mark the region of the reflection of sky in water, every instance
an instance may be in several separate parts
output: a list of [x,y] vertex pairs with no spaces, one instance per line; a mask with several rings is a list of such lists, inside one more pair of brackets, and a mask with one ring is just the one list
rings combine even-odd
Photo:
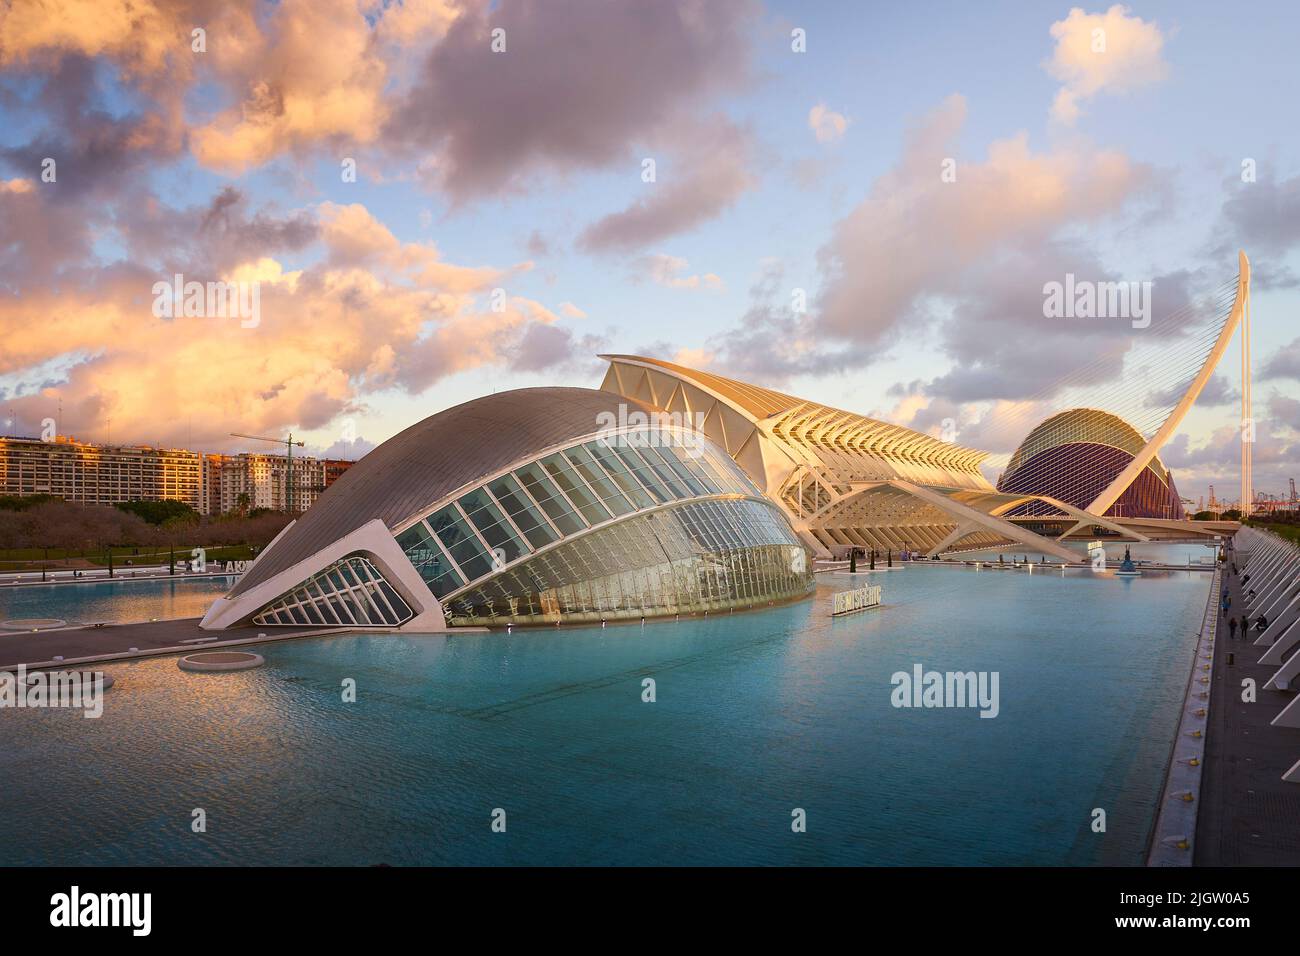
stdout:
[[201,616],[215,599],[225,594],[233,584],[231,578],[214,579],[106,582],[29,586],[0,590],[0,620],[20,618],[56,618],[70,621],[109,620],[122,623]]
[[[1216,546],[1196,543],[1125,542],[1109,539],[1096,539],[1101,541],[1106,551],[1108,559],[1122,560],[1126,546],[1130,548],[1134,561],[1149,561],[1153,563],[1186,565],[1189,559],[1194,563],[1213,565],[1216,552]],[[958,560],[997,560],[999,553],[1007,560],[1024,555],[1033,555],[1033,560],[1038,561],[1041,554],[1021,545],[1010,545],[1003,549],[967,552],[951,555],[950,558]],[[1078,552],[1082,558],[1087,556],[1088,541],[1072,541],[1062,543],[1068,548]],[[1049,555],[1047,560],[1059,563],[1059,559]]]
[[[886,607],[831,620],[830,592],[866,582],[864,577],[822,576],[816,599],[760,612],[636,624],[444,636],[368,636],[300,640],[262,646],[267,666],[238,674],[188,674],[168,657],[106,667],[117,678],[100,721],[65,712],[0,710],[0,863],[394,863],[830,863],[1139,863],[1160,787],[1210,577],[1171,571],[1123,581],[1110,575],[995,573],[929,565],[878,574]],[[937,670],[999,670],[1001,715],[988,721],[972,710],[903,710],[890,706],[890,675],[918,663]],[[1088,814],[1098,805],[1108,811],[1109,833],[1091,834]],[[208,834],[189,832],[194,807],[207,810]],[[508,834],[490,833],[490,813],[506,808]],[[657,703],[641,703],[641,679],[657,680]],[[794,807],[807,810],[808,833],[790,832]],[[341,681],[356,679],[358,702],[341,703]]]

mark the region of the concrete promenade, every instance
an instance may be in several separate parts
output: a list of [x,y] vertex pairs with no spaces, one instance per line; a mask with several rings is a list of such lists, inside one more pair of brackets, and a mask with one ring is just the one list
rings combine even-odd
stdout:
[[347,628],[266,628],[246,627],[217,632],[199,630],[199,618],[184,619],[93,627],[66,628],[38,631],[0,631],[0,670],[12,670],[21,663],[29,667],[61,667],[178,653],[188,653],[211,648],[282,640],[319,635],[346,633]]
[[[1300,865],[1300,784],[1283,781],[1282,777],[1300,756],[1300,728],[1271,726],[1271,722],[1295,697],[1295,692],[1264,688],[1279,667],[1257,662],[1268,648],[1253,645],[1259,634],[1252,629],[1244,641],[1239,628],[1235,639],[1231,638],[1224,615],[1219,611],[1219,635],[1214,652],[1204,774],[1194,847],[1194,864],[1205,866]],[[1246,589],[1229,567],[1222,576],[1233,601],[1228,614],[1239,618],[1247,606],[1244,592],[1260,580],[1258,567]],[[1243,701],[1243,681],[1248,678],[1255,682],[1257,700],[1253,703]],[[1229,553],[1229,565],[1236,560],[1240,572],[1246,573],[1244,552]]]

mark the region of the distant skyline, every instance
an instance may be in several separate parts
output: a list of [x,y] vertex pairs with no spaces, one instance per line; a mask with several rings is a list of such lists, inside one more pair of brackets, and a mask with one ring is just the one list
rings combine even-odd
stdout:
[[[981,447],[979,422],[1000,403],[1035,395],[1121,336],[1142,336],[1126,321],[1046,318],[1043,286],[1068,277],[1150,283],[1156,317],[1235,276],[1238,247],[1252,257],[1256,490],[1282,495],[1300,462],[1300,132],[1279,100],[1299,84],[1300,11],[1289,3],[973,4],[803,4],[741,0],[557,3],[346,0],[15,2],[0,11],[0,432],[37,434],[62,403],[58,432],[92,442],[261,452],[228,433],[300,434],[310,455],[352,458],[433,412],[495,390],[543,384],[599,386],[598,351],[654,355],[939,435],[946,419],[956,423],[956,441]],[[1235,497],[1238,482],[1239,360],[1235,345],[1163,456],[1184,496]],[[174,278],[259,283],[259,319],[155,316],[153,287]]]

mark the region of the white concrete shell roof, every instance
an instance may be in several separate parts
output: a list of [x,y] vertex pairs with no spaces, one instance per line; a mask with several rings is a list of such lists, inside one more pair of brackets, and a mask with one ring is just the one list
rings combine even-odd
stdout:
[[237,597],[378,518],[391,531],[458,489],[550,447],[600,430],[600,413],[618,414],[621,403],[631,411],[651,411],[647,405],[608,392],[582,388],[546,387],[513,390],[482,397],[432,415],[380,444],[347,471],[264,552],[230,592],[229,598]]

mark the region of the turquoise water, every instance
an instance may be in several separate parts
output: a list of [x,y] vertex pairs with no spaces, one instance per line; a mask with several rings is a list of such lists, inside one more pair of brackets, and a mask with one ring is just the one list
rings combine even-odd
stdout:
[[[1039,574],[921,566],[870,576],[884,587],[885,608],[831,620],[828,595],[866,580],[823,576],[815,599],[784,607],[674,622],[443,636],[351,636],[267,644],[265,667],[241,673],[190,674],[165,657],[105,667],[117,680],[97,721],[69,711],[0,710],[0,864],[1139,864],[1159,793],[1210,577],[1177,571],[1128,580],[1088,573]],[[894,709],[890,676],[917,663],[933,669],[999,671],[1000,715],[986,720],[970,709]],[[1107,810],[1108,831],[1094,835],[1088,825],[1093,807]],[[792,809],[806,810],[807,833],[791,832]],[[193,809],[206,811],[207,833],[190,832]],[[656,680],[657,702],[641,702],[644,677]],[[506,833],[490,830],[494,807],[506,810]],[[356,703],[340,700],[344,679],[356,680]]]
[[[1137,542],[1128,544],[1134,560],[1168,564],[1186,565],[1189,560],[1194,564],[1213,565],[1217,547],[1197,542]],[[1037,561],[1040,554],[1020,545],[1011,545],[1004,548],[967,552],[951,555],[952,560],[997,560],[1000,553],[1007,561],[1014,557],[1033,555],[1033,560]],[[1123,558],[1126,543],[1103,539],[1108,561],[1118,561]],[[1070,550],[1078,552],[1080,560],[1088,558],[1087,542],[1071,541],[1064,544]]]
[[23,586],[0,589],[0,620],[35,618],[54,618],[74,622],[109,620],[125,623],[201,616],[216,598],[221,597],[232,586],[230,577],[205,579],[149,580]]

